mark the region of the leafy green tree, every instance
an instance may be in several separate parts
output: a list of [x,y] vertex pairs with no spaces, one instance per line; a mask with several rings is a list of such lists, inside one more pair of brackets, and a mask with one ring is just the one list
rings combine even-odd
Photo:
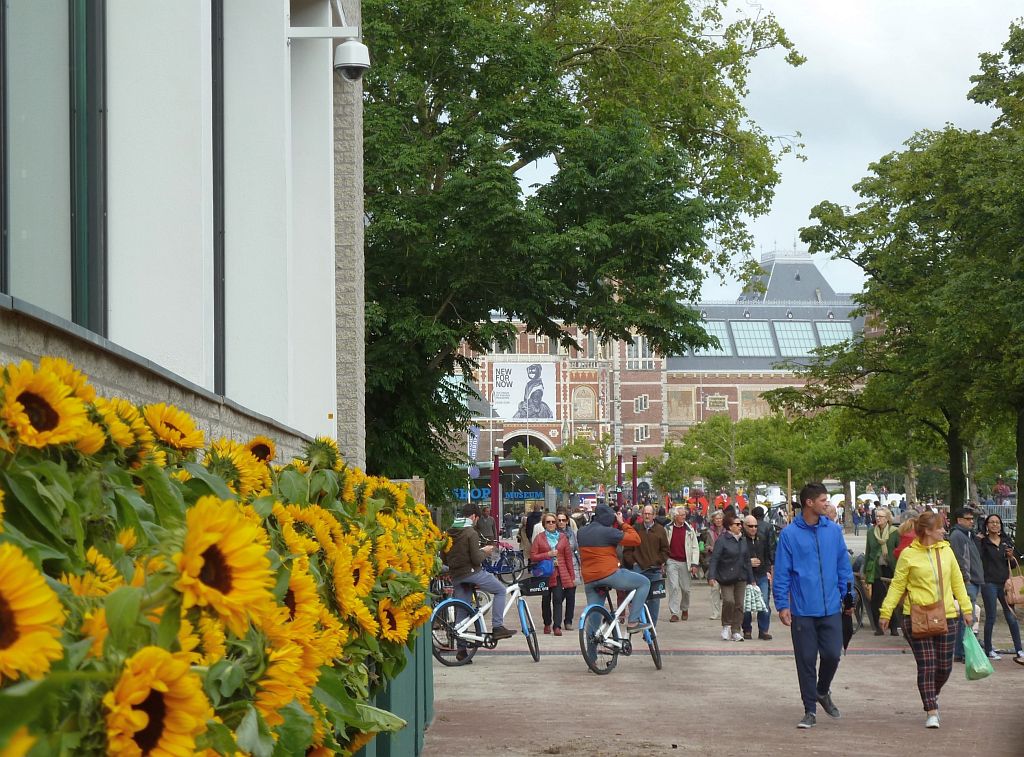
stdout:
[[[548,457],[538,448],[519,445],[513,448],[512,455],[528,474],[540,483],[560,489],[565,499],[570,494],[588,490],[602,484],[609,488],[614,484],[615,468],[609,452],[613,443],[612,436],[607,434],[595,443],[580,436],[558,449]],[[560,458],[558,462],[545,457]]]
[[[510,343],[518,320],[529,330],[572,344],[562,325],[571,323],[607,339],[642,334],[666,354],[709,343],[696,312],[682,303],[696,299],[705,270],[735,270],[751,242],[744,223],[767,209],[778,176],[777,159],[793,145],[769,137],[748,117],[744,105],[750,61],[759,53],[779,47],[794,65],[803,61],[771,14],[723,22],[724,1],[630,0],[527,2],[520,0],[435,0],[423,3],[363,0],[364,29],[374,63],[366,78],[364,107],[367,337],[367,452],[370,468],[400,477],[425,472],[433,485],[445,474],[466,421],[466,386],[445,381],[456,374],[472,375],[475,366],[468,353]],[[516,173],[539,160],[552,161],[556,171],[550,182],[526,198]]]

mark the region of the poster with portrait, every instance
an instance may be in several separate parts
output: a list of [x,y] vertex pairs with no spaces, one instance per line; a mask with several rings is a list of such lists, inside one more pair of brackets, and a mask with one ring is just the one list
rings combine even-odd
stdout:
[[552,361],[541,363],[495,363],[492,367],[492,394],[491,403],[499,417],[504,420],[538,421],[551,420],[557,418],[557,395],[555,379],[555,365]]

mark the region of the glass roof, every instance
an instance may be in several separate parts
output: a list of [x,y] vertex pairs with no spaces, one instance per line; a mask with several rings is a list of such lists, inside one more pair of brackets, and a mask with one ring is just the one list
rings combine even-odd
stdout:
[[736,345],[736,352],[738,356],[773,356],[777,355],[769,323],[765,321],[743,321],[731,321],[732,329]]
[[810,355],[811,351],[818,346],[811,323],[807,321],[790,321],[773,321],[781,355],[785,357],[804,357]]
[[847,321],[817,321],[815,323],[822,346],[828,346],[836,344],[843,341],[852,339],[853,335],[852,324]]
[[706,321],[702,325],[708,334],[719,339],[721,348],[694,349],[694,355],[699,356],[732,356],[733,353],[726,323],[725,321]]

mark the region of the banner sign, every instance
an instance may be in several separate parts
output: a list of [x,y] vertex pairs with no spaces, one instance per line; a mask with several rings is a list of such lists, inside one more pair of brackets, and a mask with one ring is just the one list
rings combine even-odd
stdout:
[[480,427],[475,425],[470,425],[468,429],[467,442],[467,447],[468,459],[472,461],[476,460],[479,445]]
[[544,491],[504,491],[504,499],[509,500],[544,500]]
[[551,362],[526,364],[522,363],[496,363],[492,364],[493,380],[491,404],[499,417],[504,420],[551,420],[557,417],[557,396],[555,378],[555,364]]
[[470,501],[474,502],[481,501],[490,501],[491,493],[490,487],[475,487],[468,490],[465,488],[453,488],[452,492],[456,500],[465,502]]

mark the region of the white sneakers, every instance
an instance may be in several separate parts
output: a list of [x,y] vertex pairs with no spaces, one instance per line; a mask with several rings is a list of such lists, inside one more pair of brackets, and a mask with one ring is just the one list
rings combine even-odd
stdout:
[[994,660],[1000,660],[1002,659],[1001,655],[996,652],[995,650],[991,650],[988,654],[989,659]]
[[731,626],[723,626],[722,629],[721,636],[722,640],[727,641],[731,640]]
[[925,728],[936,729],[940,728],[940,723],[939,716],[936,714],[927,716],[925,723]]
[[732,641],[736,642],[740,642],[744,641],[744,638],[742,634],[738,633],[733,633],[732,636]]

